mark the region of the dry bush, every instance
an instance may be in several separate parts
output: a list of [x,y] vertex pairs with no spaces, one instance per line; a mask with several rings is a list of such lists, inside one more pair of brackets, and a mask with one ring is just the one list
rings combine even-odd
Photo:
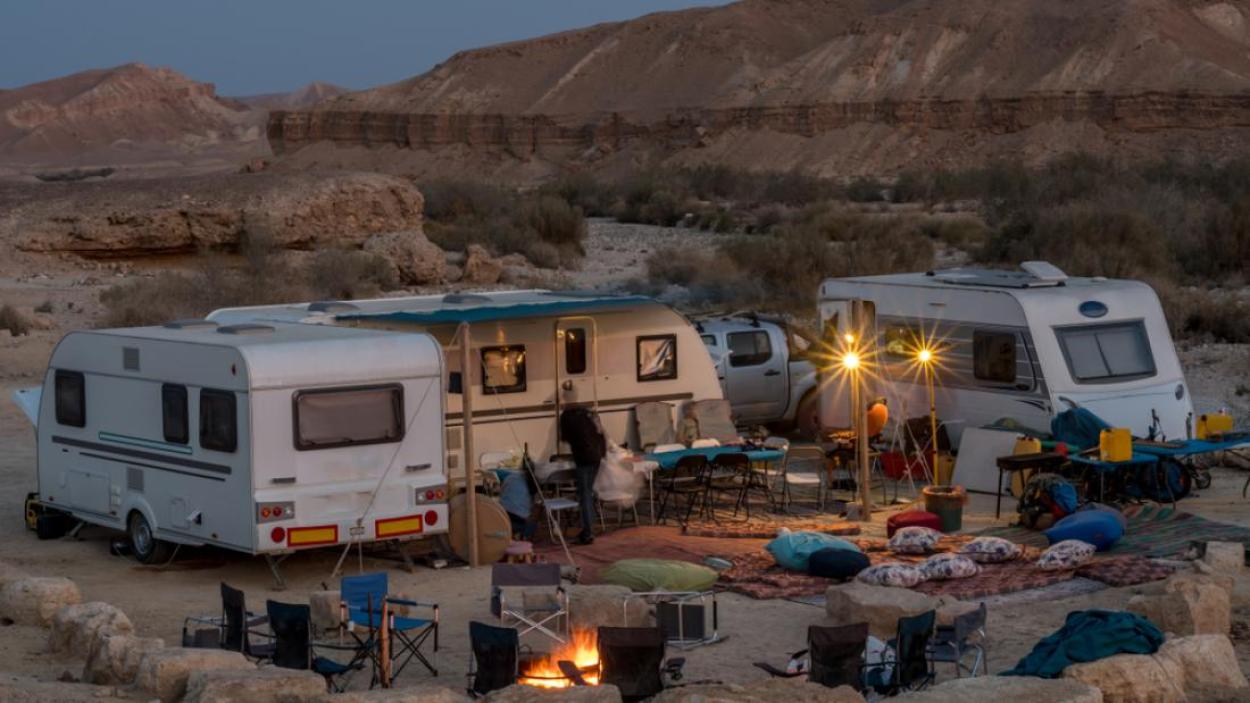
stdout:
[[15,307],[9,304],[0,305],[0,329],[7,329],[13,337],[29,334],[32,327],[30,320]]
[[473,218],[479,219],[490,218],[507,212],[513,204],[516,196],[501,188],[476,181],[437,180],[421,183],[421,191],[424,197],[424,213],[427,219],[439,222],[448,222],[460,219]]
[[1180,288],[1167,281],[1151,281],[1155,289],[1174,337],[1219,342],[1244,343],[1250,342],[1250,304],[1234,292],[1193,288]]
[[101,292],[100,299],[107,311],[101,324],[106,327],[128,327],[158,324],[177,319],[202,317],[216,307],[215,297],[207,288],[205,277],[199,274],[188,274],[169,272],[162,272],[154,277],[132,280],[117,284]]
[[536,266],[547,268],[575,268],[584,254],[584,242],[587,232],[585,218],[579,209],[550,194],[537,194],[519,198],[514,203],[510,213],[484,217],[476,215],[454,218],[446,222],[430,222],[426,229],[427,237],[445,250],[464,251],[469,244],[481,244],[497,255],[519,253]]
[[315,298],[345,300],[376,297],[384,292],[400,287],[394,268],[386,258],[374,253],[359,250],[329,249],[318,252],[309,265],[308,284]]

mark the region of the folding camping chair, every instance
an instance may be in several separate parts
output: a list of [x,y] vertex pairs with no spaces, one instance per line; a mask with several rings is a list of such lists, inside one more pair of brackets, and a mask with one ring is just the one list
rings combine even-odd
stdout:
[[[252,644],[251,636],[272,639],[269,633],[255,631],[251,629],[268,623],[268,617],[247,611],[244,593],[222,582],[220,586],[221,616],[194,616],[185,618],[182,633],[183,647],[215,647],[238,652],[251,659],[262,660],[270,657],[274,649],[274,643]],[[209,625],[208,629],[191,632],[190,623]]]
[[733,421],[731,405],[728,400],[720,399],[693,400],[693,415],[698,424],[700,438],[717,440],[721,444],[739,444],[743,441]]
[[[401,673],[408,663],[416,659],[434,676],[438,675],[437,669],[421,649],[432,638],[432,650],[435,656],[438,650],[439,605],[389,596],[388,575],[384,572],[355,576],[344,576],[341,581],[342,621],[357,640],[361,650],[374,661],[375,666],[380,672],[383,685],[389,685],[390,680]],[[427,610],[431,613],[429,618],[415,618],[396,614],[392,606]],[[363,627],[369,633],[365,641],[355,636],[354,627]],[[375,672],[375,680],[380,673]]]
[[623,623],[628,625],[630,599],[640,599],[649,604],[654,604],[657,626],[663,634],[667,643],[684,650],[720,641],[718,629],[719,610],[716,591],[660,591],[631,593],[623,599]]
[[664,690],[666,676],[672,680],[681,680],[685,659],[680,657],[665,661],[665,637],[659,628],[598,627],[597,639],[600,661],[600,685],[616,685],[624,701],[636,701],[656,696]]
[[685,513],[680,522],[683,526],[687,524],[696,504],[700,506],[701,511],[706,509],[706,499],[708,488],[705,474],[709,465],[703,455],[688,455],[680,458],[673,469],[662,474],[659,479],[662,494],[657,523],[664,524],[670,497],[675,503],[677,497],[682,496],[686,501]]
[[823,510],[826,490],[827,460],[824,450],[818,446],[810,445],[800,445],[790,448],[787,452],[778,476],[781,493],[780,501],[782,510],[789,511],[794,502],[794,489],[814,490],[814,502],[816,510]]
[[518,630],[510,627],[497,627],[472,620],[469,624],[470,643],[472,652],[468,675],[468,691],[471,696],[479,696],[516,684],[519,674],[520,644]]
[[[938,626],[933,639],[929,645],[929,657],[931,661],[954,664],[956,677],[961,677],[965,671],[975,678],[978,666],[982,668],[982,675],[988,675],[987,653],[985,648],[987,611],[986,603],[982,602],[977,610],[957,616],[951,626]],[[969,652],[976,654],[971,667],[964,666],[963,661]]]
[[865,667],[865,682],[881,695],[893,695],[903,691],[914,691],[922,689],[934,681],[935,673],[932,661],[928,657],[929,643],[932,639],[937,612],[932,610],[918,615],[899,619],[896,637],[888,642],[888,656],[882,663]]
[[758,662],[753,665],[776,677],[792,678],[806,674],[809,681],[832,688],[844,685],[863,691],[863,665],[870,626],[866,622],[834,627],[808,626],[808,649],[791,654],[791,661],[796,660],[806,655],[808,659],[808,669],[791,672],[775,667],[768,663]]
[[271,660],[276,667],[298,670],[310,670],[324,677],[328,692],[343,692],[349,675],[362,668],[365,661],[354,656],[350,663],[346,664],[316,654],[316,649],[320,648],[356,652],[355,645],[326,643],[314,644],[311,640],[311,610],[309,605],[282,603],[270,600],[266,604],[269,623],[274,635],[274,650]]
[[[498,618],[501,625],[506,624],[511,617],[524,627],[519,629],[519,636],[536,631],[562,644],[567,641],[569,628],[569,602],[567,593],[561,584],[561,568],[559,564],[505,564],[497,563],[492,565],[491,584],[492,589],[491,602],[492,613]],[[519,608],[509,604],[505,588],[551,588],[551,592],[542,603],[527,602],[527,596],[534,597],[533,593],[522,594],[521,604]]]
[[650,401],[639,403],[634,407],[635,421],[639,447],[645,452],[650,451],[655,447],[675,443],[675,434],[673,418],[673,406],[665,402]]

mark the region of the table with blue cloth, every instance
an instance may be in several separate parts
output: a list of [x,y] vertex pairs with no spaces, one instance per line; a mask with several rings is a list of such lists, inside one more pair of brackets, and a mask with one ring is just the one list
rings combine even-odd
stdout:
[[761,462],[763,463],[781,461],[785,455],[784,451],[773,449],[746,449],[740,446],[718,446],[712,447],[692,448],[666,452],[646,454],[644,458],[658,463],[661,470],[672,470],[682,458],[689,456],[703,456],[710,462],[720,455],[740,453],[745,454],[752,463]]
[[[1247,458],[1245,454],[1238,454],[1237,449],[1250,449],[1250,434],[1241,432],[1223,434],[1219,439],[1193,439],[1165,441],[1134,440],[1133,451],[1158,456],[1161,461],[1169,459],[1179,461],[1199,455],[1228,451],[1232,451],[1243,458]],[[1247,489],[1250,489],[1250,476],[1243,485],[1242,496],[1246,497]],[[1199,482],[1198,488],[1206,488],[1209,484],[1209,474],[1207,474],[1204,482]]]
[[[1074,466],[1094,471],[1098,474],[1099,487],[1098,502],[1104,502],[1105,494],[1105,479],[1107,474],[1111,474],[1113,479],[1116,483],[1117,494],[1124,494],[1124,473],[1131,471],[1135,472],[1144,467],[1152,467],[1157,464],[1159,460],[1157,456],[1134,451],[1130,459],[1118,462],[1104,461],[1095,456],[1089,456],[1073,455],[1068,458]],[[1157,472],[1154,473],[1157,482]]]

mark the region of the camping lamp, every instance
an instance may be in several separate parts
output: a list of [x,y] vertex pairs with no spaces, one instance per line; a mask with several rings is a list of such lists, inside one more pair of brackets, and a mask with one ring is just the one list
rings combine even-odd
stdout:
[[935,387],[934,381],[936,357],[934,351],[926,347],[921,347],[916,353],[916,359],[924,371],[929,402],[930,438],[933,460],[930,467],[935,485],[940,485],[937,468],[938,447],[937,442],[937,421]]

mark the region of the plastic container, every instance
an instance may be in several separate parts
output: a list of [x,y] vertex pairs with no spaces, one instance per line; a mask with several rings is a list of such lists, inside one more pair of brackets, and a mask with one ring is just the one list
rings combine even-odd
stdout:
[[1042,449],[1041,441],[1039,439],[1021,435],[1016,440],[1013,449],[1013,455],[1040,453]]
[[1196,431],[1197,439],[1206,439],[1214,435],[1219,435],[1231,431],[1234,426],[1233,419],[1230,414],[1223,412],[1209,413],[1200,415],[1198,419]]
[[1130,430],[1126,428],[1110,428],[1101,431],[1100,435],[1099,450],[1100,460],[1106,462],[1120,462],[1129,461],[1132,457],[1132,438]]
[[956,532],[962,528],[962,517],[963,507],[967,499],[967,494],[963,486],[928,486],[923,489],[925,511],[937,515],[941,523],[941,531],[945,533]]

